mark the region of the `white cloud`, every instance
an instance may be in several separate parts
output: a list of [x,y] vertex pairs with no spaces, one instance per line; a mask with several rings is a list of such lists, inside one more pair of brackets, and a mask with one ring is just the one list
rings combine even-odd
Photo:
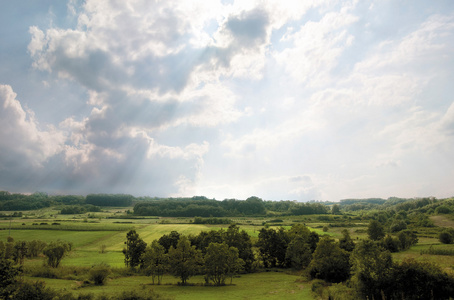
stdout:
[[17,95],[9,85],[0,85],[0,125],[1,129],[0,148],[2,153],[1,165],[8,165],[14,162],[19,163],[24,165],[29,164],[33,167],[40,167],[48,158],[61,152],[65,138],[64,134],[52,126],[48,126],[44,129],[40,128],[39,124],[35,118],[32,111],[25,111],[20,103],[16,98]]

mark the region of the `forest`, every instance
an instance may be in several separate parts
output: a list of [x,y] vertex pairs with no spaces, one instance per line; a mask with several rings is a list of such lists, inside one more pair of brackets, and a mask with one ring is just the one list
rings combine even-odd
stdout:
[[[1,207],[11,207],[16,199],[21,208],[27,203],[39,208],[15,210],[2,208],[0,227],[0,254],[1,298],[10,299],[46,299],[188,299],[181,288],[192,289],[197,296],[213,290],[194,290],[203,287],[227,288],[242,293],[244,298],[255,299],[258,295],[246,297],[247,293],[259,293],[265,286],[246,289],[246,285],[263,276],[271,276],[267,280],[284,280],[292,286],[279,292],[292,300],[291,290],[298,299],[454,299],[454,199],[419,198],[415,199],[387,198],[347,199],[336,202],[265,201],[255,196],[244,200],[228,199],[220,201],[199,196],[188,198],[154,198],[101,194],[82,196],[50,196],[43,193],[24,195],[0,192]],[[127,283],[130,277],[148,282],[140,293],[122,290],[110,295],[102,287]],[[54,280],[82,282],[71,290],[60,290]]]

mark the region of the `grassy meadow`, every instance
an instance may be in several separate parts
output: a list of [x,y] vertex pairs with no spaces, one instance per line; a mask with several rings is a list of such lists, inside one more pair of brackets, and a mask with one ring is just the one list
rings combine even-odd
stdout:
[[[60,277],[66,279],[53,279],[37,277],[25,277],[25,280],[35,281],[40,280],[45,281],[46,285],[54,289],[71,292],[75,294],[113,295],[129,290],[141,291],[150,289],[174,299],[293,299],[312,299],[316,297],[311,290],[312,283],[298,272],[287,270],[275,270],[240,275],[234,278],[233,284],[219,287],[203,286],[204,280],[203,276],[196,276],[189,279],[190,286],[177,286],[178,279],[168,275],[164,276],[162,285],[152,285],[150,277],[128,274],[124,266],[124,256],[122,252],[127,232],[134,228],[143,240],[149,244],[163,235],[175,231],[185,235],[196,235],[202,231],[217,230],[228,227],[228,225],[206,225],[192,224],[192,218],[169,218],[115,219],[116,215],[125,214],[116,208],[111,208],[108,212],[79,215],[59,215],[57,211],[50,209],[25,213],[22,218],[6,219],[0,220],[0,240],[6,242],[9,235],[16,241],[41,240],[47,242],[59,240],[72,243],[72,251],[63,259],[59,269],[66,270],[67,274]],[[275,227],[282,226],[290,228],[292,224],[302,223],[321,235],[327,234],[335,238],[342,237],[341,231],[346,228],[354,240],[365,238],[367,224],[357,220],[349,223],[348,227],[343,226],[345,219],[335,219],[321,220],[315,216],[307,217],[286,217],[278,222],[270,222],[270,218],[235,218],[234,221],[251,236],[253,242],[257,241],[259,230],[265,226]],[[401,261],[407,258],[413,258],[420,261],[430,261],[440,265],[448,272],[454,272],[454,256],[425,254],[420,254],[431,247],[438,249],[453,249],[453,245],[442,245],[434,234],[422,234],[419,238],[419,243],[408,250],[393,254],[394,260]],[[96,286],[82,283],[88,278],[88,268],[101,263],[109,265],[113,270],[105,286]],[[24,268],[43,268],[44,257],[34,259],[25,260]],[[452,220],[437,216],[436,223],[454,227]]]

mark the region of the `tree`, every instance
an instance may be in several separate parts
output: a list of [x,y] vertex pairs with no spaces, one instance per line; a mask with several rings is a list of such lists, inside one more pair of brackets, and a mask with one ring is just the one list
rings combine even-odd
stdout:
[[242,270],[245,264],[244,260],[239,257],[239,252],[237,248],[235,247],[229,247],[229,251],[227,259],[228,263],[228,269],[227,273],[230,277],[230,284],[232,284],[233,278],[234,275],[238,272]]
[[185,285],[188,279],[197,273],[202,260],[201,250],[196,250],[195,246],[191,246],[190,242],[186,236],[180,236],[176,249],[172,246],[169,250],[169,259],[170,271],[175,277],[179,277],[181,280],[181,284]]
[[381,242],[383,247],[384,248],[392,253],[398,252],[401,247],[401,246],[400,242],[398,238],[395,238],[388,234]]
[[229,267],[228,263],[229,249],[226,243],[210,243],[206,250],[205,258],[204,259],[206,276],[207,280],[212,280],[215,285],[224,285],[226,276],[228,272]]
[[43,251],[43,253],[47,258],[47,263],[50,267],[57,268],[60,264],[61,261],[65,254],[69,251],[71,247],[69,243],[67,243],[60,241],[55,241],[57,242],[53,242],[49,243]]
[[340,210],[340,206],[338,204],[335,204],[332,206],[331,213],[335,215],[341,214]]
[[312,256],[312,252],[309,243],[301,236],[296,236],[289,244],[286,251],[286,260],[288,265],[295,269],[300,269],[304,268],[308,266],[311,260]]
[[0,298],[4,299],[8,299],[9,295],[13,294],[14,286],[16,282],[16,278],[22,270],[20,267],[15,267],[12,261],[8,259],[1,258],[0,261]]
[[375,242],[370,240],[364,240],[357,244],[351,256],[352,270],[352,281],[356,286],[358,290],[365,298],[374,299],[382,299],[381,294],[391,287],[391,274],[393,263],[390,252],[385,250]]
[[141,257],[146,248],[147,244],[140,238],[138,233],[134,230],[130,230],[127,234],[126,248],[123,249],[123,253],[125,256],[125,266],[133,268],[138,266],[143,262]]
[[382,224],[378,221],[376,220],[372,220],[369,224],[367,231],[368,235],[370,239],[376,241],[382,239],[385,235],[384,228]]
[[252,242],[250,237],[245,230],[240,231],[238,226],[232,223],[228,228],[223,234],[223,239],[229,247],[234,247],[238,250],[239,254],[239,258],[243,260],[244,264],[244,268],[246,272],[252,272],[253,266],[255,259],[254,254],[252,250]]
[[33,240],[29,242],[28,241],[27,248],[28,248],[27,257],[31,258],[38,257],[39,254],[42,253],[42,252],[47,245],[47,243],[43,241],[39,240]]
[[19,285],[15,291],[12,299],[17,300],[28,300],[32,299],[41,300],[50,300],[54,299],[58,295],[55,291],[50,288],[46,287],[44,281],[37,281],[32,283],[30,282],[24,282]]
[[454,229],[444,229],[439,235],[439,241],[444,244],[452,244],[454,241]]
[[180,234],[176,231],[171,231],[168,235],[166,234],[162,236],[161,237],[158,241],[165,249],[166,253],[168,253],[170,248],[173,246],[175,248],[176,248],[180,237]]
[[155,282],[155,277],[157,280],[159,286],[162,280],[163,275],[164,275],[168,268],[169,259],[168,254],[165,253],[165,248],[155,239],[150,246],[148,246],[142,256],[142,268],[145,269],[146,276],[152,276],[153,285]]
[[454,296],[454,278],[443,271],[439,267],[428,262],[418,262],[412,259],[408,260],[404,260],[401,264],[394,266],[392,278],[392,287],[388,296],[387,299],[452,299]]
[[27,242],[23,241],[19,241],[15,243],[14,248],[13,254],[13,258],[16,263],[20,263],[22,265],[24,261],[24,259],[27,253],[28,248],[27,246]]
[[405,221],[401,220],[394,220],[391,226],[390,227],[390,231],[393,232],[399,232],[399,231],[407,229],[407,225]]
[[417,244],[418,240],[417,236],[413,231],[409,230],[404,230],[398,233],[400,234],[396,235],[400,242],[400,249],[403,250],[409,249],[412,246],[416,244]]
[[275,267],[277,266],[281,267],[285,266],[286,262],[285,258],[288,244],[289,242],[289,237],[285,229],[281,227],[278,230],[262,228],[259,233],[259,240],[257,243],[260,253],[263,262],[265,267]]
[[339,239],[339,244],[340,248],[345,250],[349,252],[353,251],[355,247],[355,243],[354,242],[351,238],[348,230],[347,229],[343,229],[341,233],[343,234],[343,237]]
[[313,254],[313,258],[309,265],[309,273],[312,278],[316,278],[335,283],[344,281],[348,279],[350,275],[350,270],[349,253],[339,247],[339,245],[331,237],[323,237],[319,242],[317,248]]

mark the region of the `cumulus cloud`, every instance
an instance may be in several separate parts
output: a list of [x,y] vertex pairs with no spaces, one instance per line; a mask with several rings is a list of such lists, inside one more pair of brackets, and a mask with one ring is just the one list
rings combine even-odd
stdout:
[[29,165],[34,168],[39,167],[50,157],[57,154],[62,151],[65,136],[55,128],[49,125],[42,128],[35,118],[33,112],[24,110],[20,102],[16,99],[17,95],[9,85],[0,85],[0,103],[1,107],[0,114],[0,127],[2,128],[0,142],[0,146],[2,154],[1,158],[3,166],[18,164],[25,166]]
[[[448,4],[432,5],[428,11],[424,2],[417,2],[418,12],[403,10],[398,3],[375,2],[371,5],[358,1],[148,1],[142,0],[121,2],[89,0],[84,2],[70,0],[62,11],[52,12],[56,22],[29,24],[28,53],[32,65],[21,71],[22,82],[1,86],[2,110],[1,169],[14,171],[3,187],[12,190],[23,182],[31,181],[27,189],[69,192],[119,192],[154,195],[204,194],[209,197],[245,197],[256,195],[274,199],[331,200],[353,196],[388,196],[398,191],[400,181],[407,196],[416,183],[422,187],[423,176],[441,167],[447,175],[453,163],[447,154],[452,147],[453,109],[451,94],[454,18]],[[35,93],[26,93],[28,80],[33,77],[44,85]],[[66,104],[58,117],[44,110],[57,102]],[[437,174],[437,189],[447,192],[443,179]],[[8,78],[0,69],[0,81]],[[431,190],[426,184],[418,193]]]

